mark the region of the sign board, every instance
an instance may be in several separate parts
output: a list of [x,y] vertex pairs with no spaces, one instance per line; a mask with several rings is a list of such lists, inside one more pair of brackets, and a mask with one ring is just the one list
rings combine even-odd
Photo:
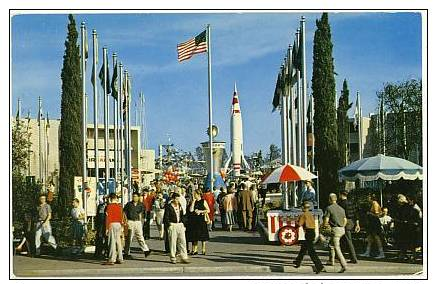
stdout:
[[[98,199],[97,201],[96,186],[96,178],[94,177],[88,177],[87,179],[89,191],[87,193],[87,199],[86,197],[87,203],[87,216],[96,216],[97,205]],[[83,198],[82,181],[82,177],[76,177],[78,176],[74,177],[74,195],[79,201],[79,206],[83,208]]]
[[141,182],[141,178],[140,173],[138,169],[139,168],[132,168],[131,172],[132,174],[132,181],[136,181],[139,185]]
[[[88,150],[87,153],[87,167],[90,168],[95,168],[95,154],[94,150]],[[102,150],[98,152],[99,158],[99,168],[105,168],[105,151],[102,151]],[[113,150],[111,151],[110,149],[109,154],[109,168],[114,168],[114,152]]]

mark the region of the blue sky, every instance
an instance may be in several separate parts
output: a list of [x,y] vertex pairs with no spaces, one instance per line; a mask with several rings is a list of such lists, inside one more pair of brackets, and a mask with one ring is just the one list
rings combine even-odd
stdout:
[[[148,146],[156,149],[158,144],[167,142],[169,135],[172,142],[184,149],[191,151],[207,138],[205,131],[208,123],[207,64],[206,54],[198,55],[183,63],[177,62],[176,45],[200,33],[208,22],[212,25],[213,99],[214,108],[213,119],[221,130],[217,139],[229,142],[230,109],[234,82],[237,82],[243,119],[245,150],[247,154],[261,149],[265,152],[271,143],[280,145],[280,125],[279,114],[271,112],[271,103],[278,70],[288,45],[292,42],[302,13],[279,13],[141,14],[75,14],[78,30],[80,22],[86,22],[90,39],[92,29],[96,29],[99,37],[99,47],[107,46],[111,55],[115,51],[132,76],[132,87],[135,100],[141,90],[146,95]],[[422,26],[420,13],[329,13],[334,51],[334,62],[337,75],[337,89],[339,94],[344,77],[348,80],[351,96],[350,100],[355,102],[355,95],[358,90],[362,98],[363,114],[374,112],[377,106],[375,93],[382,88],[383,83],[422,77]],[[16,101],[19,96],[22,100],[22,111],[25,115],[29,109],[33,118],[37,115],[37,97],[42,96],[44,112],[48,111],[50,118],[60,118],[61,83],[60,76],[68,20],[66,15],[16,15],[12,19],[12,112],[16,113]],[[307,21],[307,48],[308,84],[311,84],[313,39],[316,19],[320,17],[320,13],[305,14]],[[92,94],[91,82],[87,81],[87,93]]]

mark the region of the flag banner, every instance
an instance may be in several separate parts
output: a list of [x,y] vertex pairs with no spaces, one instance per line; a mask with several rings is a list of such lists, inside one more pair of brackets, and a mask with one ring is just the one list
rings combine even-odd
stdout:
[[279,106],[280,100],[280,83],[281,77],[280,79],[280,74],[278,74],[276,85],[274,93],[274,96],[272,102],[273,108],[272,112],[274,112],[277,108]]
[[111,93],[114,99],[117,100],[118,100],[118,73],[117,62],[115,62],[114,67],[112,79],[111,84]]
[[47,111],[46,116],[46,130],[47,132],[50,127],[49,116]]
[[95,67],[94,69],[94,63],[93,65],[91,77],[91,82],[94,88],[95,81],[94,83],[94,77],[95,69],[94,71]]
[[[105,67],[103,63],[102,66],[99,72],[99,78],[101,82],[102,89],[103,89],[104,91],[105,87],[104,69]],[[107,63],[106,68],[106,74],[107,72],[106,81],[106,94],[107,94],[111,93],[111,89],[109,77],[109,68]],[[106,62],[108,62],[108,57],[106,53]]]
[[297,70],[299,69],[298,54],[298,49],[296,41],[295,40],[293,44],[292,55],[292,61],[293,67],[296,71]]
[[178,59],[179,62],[190,59],[194,54],[203,53],[203,52],[207,52],[207,45],[206,30],[201,33],[195,37],[183,43],[177,45]]
[[127,120],[126,119],[127,103],[127,76],[124,76],[124,81],[122,87],[122,109],[123,121]]
[[84,42],[85,40],[85,47],[84,45],[85,51],[85,60],[89,59],[88,58],[89,50],[88,43],[88,39],[87,30],[85,26],[85,37]]
[[[303,44],[304,46],[303,37],[303,31],[304,30],[300,29],[299,34],[299,42],[297,54],[297,69],[300,71],[302,71],[303,64],[302,60],[303,54]],[[301,75],[302,77],[302,74]]]
[[[94,88],[95,81],[94,83],[94,75],[96,71],[95,68],[97,67],[98,63],[98,53],[97,51],[97,55],[95,64],[93,64],[92,72],[91,77],[91,81]],[[98,42],[96,37],[96,43],[95,41],[96,49],[98,51]]]
[[43,115],[42,114],[41,108],[39,108],[38,113],[38,118],[37,119],[38,125],[39,127],[41,123],[41,119]]
[[359,119],[359,108],[358,95],[357,97],[355,107],[354,115],[354,119],[353,123],[355,128],[357,128]]

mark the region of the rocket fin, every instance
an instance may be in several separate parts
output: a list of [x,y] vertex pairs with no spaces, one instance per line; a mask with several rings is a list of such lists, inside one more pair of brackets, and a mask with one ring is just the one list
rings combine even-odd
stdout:
[[232,159],[232,152],[231,152],[226,162],[225,161],[225,165],[224,167],[226,173],[229,167],[229,165]]
[[247,169],[250,169],[250,167],[244,156],[244,154],[242,154],[242,161],[244,165]]

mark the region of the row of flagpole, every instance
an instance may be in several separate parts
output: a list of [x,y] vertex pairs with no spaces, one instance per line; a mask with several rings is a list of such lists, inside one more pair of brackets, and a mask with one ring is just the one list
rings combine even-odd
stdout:
[[[46,186],[48,186],[49,170],[49,131],[50,127],[49,116],[48,112],[46,112],[46,117],[44,118],[42,105],[42,101],[41,97],[38,97],[38,115],[37,119],[38,131],[38,177],[39,181],[44,185],[44,191]],[[30,137],[31,121],[30,114],[29,110],[26,118],[27,124],[26,128],[27,140],[29,147],[27,150],[28,154],[27,165],[27,175],[30,176],[31,172]],[[20,98],[18,98],[17,105],[16,124],[21,124],[21,113],[22,103]]]
[[[104,137],[104,154],[105,158],[104,177],[104,182],[105,194],[109,193],[110,164],[109,137],[109,95],[113,96],[113,100],[114,154],[114,186],[116,190],[120,186],[122,203],[124,203],[132,198],[131,148],[130,106],[131,88],[131,78],[127,70],[123,70],[123,64],[117,60],[117,54],[113,52],[112,59],[113,75],[111,81],[109,72],[108,51],[107,47],[102,48],[103,61],[99,74],[97,74],[97,68],[99,56],[98,39],[96,30],[93,30],[92,35],[93,46],[92,75],[91,79],[93,87],[94,141],[94,154],[96,183],[98,187],[100,181],[99,154],[99,127],[98,123],[99,105],[99,88],[97,82],[97,77],[99,77],[103,91]],[[83,163],[83,180],[82,182],[84,206],[85,212],[87,212],[87,190],[88,186],[87,182],[88,178],[87,165],[88,158],[87,135],[87,116],[86,67],[88,56],[88,41],[85,23],[81,23],[81,59],[82,81],[82,96],[83,100],[82,111],[83,155],[82,153]],[[125,178],[128,191],[127,197],[124,192]]]
[[[296,33],[293,46],[289,45],[287,52],[279,72],[273,100],[273,104],[274,110],[280,106],[281,112],[282,161],[283,164],[290,163],[304,168],[308,168],[307,148],[307,109],[309,106],[310,119],[310,123],[313,124],[313,101],[310,97],[310,104],[307,103],[306,72],[305,27],[305,18],[303,15],[300,21],[300,27]],[[289,194],[290,186],[293,191],[293,206],[296,206],[296,197],[295,186],[291,184],[285,184],[283,189],[285,204],[283,209],[289,209]],[[310,170],[314,171],[314,139],[313,141]],[[313,125],[310,125],[310,129],[313,130]]]

